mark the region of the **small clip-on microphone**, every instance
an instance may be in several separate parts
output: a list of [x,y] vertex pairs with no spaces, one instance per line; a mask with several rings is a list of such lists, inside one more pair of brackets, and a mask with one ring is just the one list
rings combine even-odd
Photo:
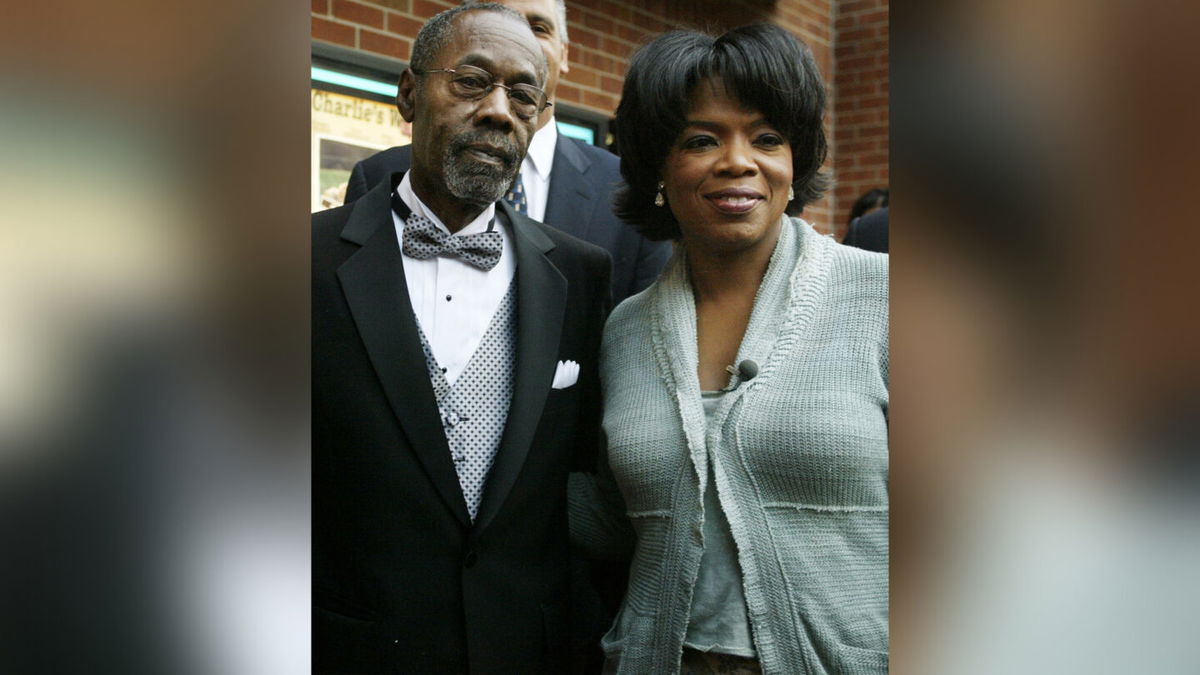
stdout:
[[758,364],[752,360],[746,359],[737,364],[736,368],[732,365],[725,366],[727,371],[738,378],[737,383],[731,387],[727,387],[725,391],[732,391],[742,384],[755,378],[758,373]]

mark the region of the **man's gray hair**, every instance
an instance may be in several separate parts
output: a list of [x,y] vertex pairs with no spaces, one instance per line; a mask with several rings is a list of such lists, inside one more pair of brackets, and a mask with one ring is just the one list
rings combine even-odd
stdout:
[[[555,4],[557,12],[557,21],[558,39],[564,44],[569,44],[569,39],[567,21],[565,0],[555,0]],[[478,0],[462,0],[462,5],[467,5],[480,4]]]
[[[413,44],[410,68],[415,72],[423,72],[429,69],[437,55],[449,42],[452,32],[452,24],[455,17],[468,11],[492,11],[526,23],[524,16],[509,7],[493,2],[470,2],[444,11],[429,19],[420,30]],[[547,77],[547,66],[544,59],[538,59],[538,74],[540,81],[544,83]]]

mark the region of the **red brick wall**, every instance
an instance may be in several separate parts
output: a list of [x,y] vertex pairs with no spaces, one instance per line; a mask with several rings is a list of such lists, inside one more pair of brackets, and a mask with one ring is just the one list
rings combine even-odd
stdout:
[[837,122],[834,132],[836,150],[834,166],[837,183],[835,190],[835,218],[833,222],[839,237],[844,234],[850,209],[859,196],[872,189],[888,186],[889,95],[888,90],[888,0],[852,0],[837,3],[834,24],[836,34],[834,51],[836,63],[834,112]]
[[[632,52],[646,39],[665,30],[682,27],[717,31],[756,21],[770,21],[787,28],[810,46],[827,84],[829,99],[827,126],[831,149],[826,166],[842,186],[806,210],[804,217],[826,233],[843,221],[851,203],[862,191],[859,186],[876,187],[875,182],[887,179],[887,0],[611,0],[567,0],[571,71],[559,82],[558,99],[611,116],[619,101],[622,79]],[[411,43],[423,20],[458,3],[453,0],[312,0],[313,38],[405,60],[410,57]],[[844,108],[856,120],[847,137],[838,119]],[[849,81],[844,79],[843,54],[854,61]],[[858,87],[855,94],[845,98],[835,91],[835,86]],[[840,35],[849,39],[850,52],[838,40]],[[847,183],[839,174],[847,170],[852,180]],[[843,140],[851,144],[845,151],[838,144]],[[886,79],[880,84],[869,79],[881,76]],[[853,144],[857,141],[869,141],[870,147]],[[853,193],[845,203],[843,193]],[[870,32],[866,38],[859,29]]]

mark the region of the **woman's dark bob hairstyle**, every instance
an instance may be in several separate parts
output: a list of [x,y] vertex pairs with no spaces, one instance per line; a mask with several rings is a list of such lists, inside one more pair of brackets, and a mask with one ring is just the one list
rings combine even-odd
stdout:
[[820,197],[829,182],[819,171],[828,150],[822,123],[825,101],[824,85],[810,50],[785,30],[769,23],[738,27],[717,38],[697,32],[677,31],[665,33],[636,51],[625,78],[622,97],[616,113],[616,142],[621,158],[620,169],[625,182],[615,196],[616,213],[652,240],[680,239],[682,233],[669,207],[655,207],[654,201],[666,157],[685,124],[690,95],[697,84],[712,77],[721,80],[732,96],[748,108],[759,112],[788,139],[793,155],[793,185],[798,203],[808,204]]

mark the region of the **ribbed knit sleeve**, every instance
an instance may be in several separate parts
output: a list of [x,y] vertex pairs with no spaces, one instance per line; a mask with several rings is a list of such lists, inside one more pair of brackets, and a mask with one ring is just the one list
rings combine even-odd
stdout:
[[[611,469],[608,456],[606,435],[602,433],[602,440],[597,464],[593,472],[574,472],[569,476],[568,501],[571,542],[593,558],[623,560],[631,557],[635,541],[635,535],[627,514],[627,508]],[[601,351],[601,388],[606,399],[609,380],[605,373],[622,349],[621,343],[630,339],[622,327],[630,325],[630,317],[637,314],[637,307],[644,305],[645,299],[636,297],[625,301],[611,313],[605,327]]]
[[628,560],[632,554],[635,538],[625,511],[624,504],[608,466],[606,455],[602,451],[599,465],[594,473],[576,472],[570,473],[568,489],[570,534],[572,543],[592,558],[614,560]]

